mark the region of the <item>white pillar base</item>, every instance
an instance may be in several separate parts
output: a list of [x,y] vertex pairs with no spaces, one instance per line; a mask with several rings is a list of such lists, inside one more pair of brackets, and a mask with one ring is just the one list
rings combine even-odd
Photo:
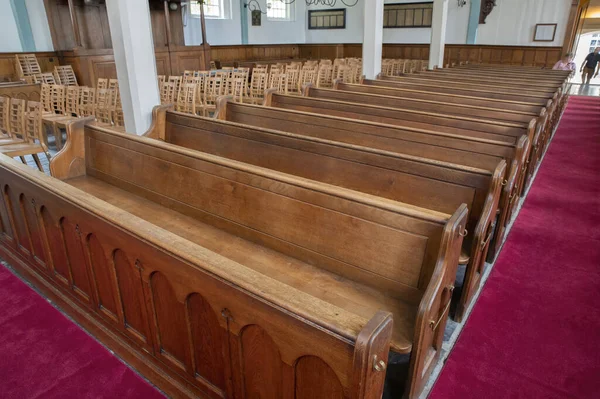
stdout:
[[384,0],[370,0],[364,2],[364,31],[362,51],[363,67],[363,73],[367,79],[373,79],[381,72],[382,56],[383,34],[383,18]]
[[432,20],[431,42],[429,56],[429,69],[434,69],[434,67],[444,68],[444,54],[446,31],[448,8],[448,0],[434,0]]

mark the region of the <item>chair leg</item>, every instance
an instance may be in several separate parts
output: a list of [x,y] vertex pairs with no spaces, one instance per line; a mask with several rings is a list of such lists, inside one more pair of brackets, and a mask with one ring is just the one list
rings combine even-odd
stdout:
[[19,157],[23,164],[27,164],[26,158],[23,156],[21,156]]
[[41,172],[44,172],[44,170],[40,160],[37,154],[32,154],[32,156],[38,168]]

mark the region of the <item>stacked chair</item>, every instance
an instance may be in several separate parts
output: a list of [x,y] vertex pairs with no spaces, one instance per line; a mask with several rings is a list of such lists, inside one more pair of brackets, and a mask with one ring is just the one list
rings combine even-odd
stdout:
[[55,138],[57,150],[62,148],[62,131],[70,121],[80,118],[94,116],[97,123],[117,130],[124,131],[124,119],[117,79],[109,79],[99,78],[95,89],[86,86],[51,84],[42,84],[40,101],[43,107],[42,124],[51,130]]
[[26,163],[25,156],[31,155],[40,171],[45,172],[37,154],[43,153],[50,161],[50,154],[43,138],[42,129],[42,106],[40,102],[28,101],[21,99],[0,96],[0,153],[12,157],[19,157],[23,163]]

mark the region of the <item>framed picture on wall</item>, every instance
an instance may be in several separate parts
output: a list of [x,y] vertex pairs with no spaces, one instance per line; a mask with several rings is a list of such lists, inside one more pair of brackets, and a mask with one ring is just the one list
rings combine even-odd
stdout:
[[540,42],[553,42],[555,39],[557,24],[555,23],[553,24],[536,24],[535,28],[534,37],[533,41]]
[[330,10],[308,10],[308,29],[346,29],[346,9],[332,9]]
[[261,26],[261,11],[259,10],[253,10],[252,13],[252,26]]

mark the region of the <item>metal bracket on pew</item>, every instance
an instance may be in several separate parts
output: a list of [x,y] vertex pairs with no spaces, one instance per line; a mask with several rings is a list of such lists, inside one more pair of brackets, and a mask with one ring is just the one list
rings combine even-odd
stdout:
[[338,78],[333,80],[333,85],[332,89],[334,90],[338,90],[339,88],[339,84],[344,82],[342,81],[343,80]]

